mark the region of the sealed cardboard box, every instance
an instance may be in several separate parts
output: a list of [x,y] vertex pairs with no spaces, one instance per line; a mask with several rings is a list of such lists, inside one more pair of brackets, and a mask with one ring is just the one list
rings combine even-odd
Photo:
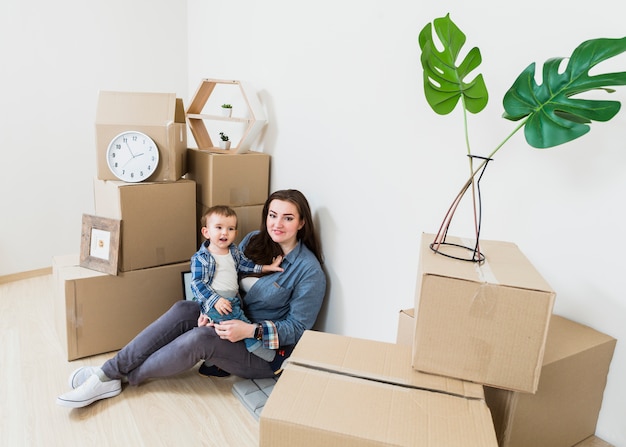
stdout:
[[189,270],[189,262],[175,264],[123,273],[117,276],[109,275],[80,267],[78,255],[53,257],[53,275],[55,283],[55,316],[57,332],[66,351],[67,359],[71,360],[120,349],[142,330],[161,315],[178,300],[182,300],[182,273]]
[[[243,239],[243,237],[252,231],[260,229],[263,205],[251,205],[253,206],[231,207],[237,213],[238,227],[237,235],[234,242],[237,244]],[[198,202],[197,207],[198,214],[197,219],[199,229],[202,216],[210,208]],[[197,245],[200,246],[205,240],[200,231],[198,231]]]
[[196,149],[188,149],[188,172],[187,177],[197,183],[198,195],[197,193],[198,202],[208,207],[215,205],[243,206],[263,204],[268,197],[269,183],[270,155],[258,152],[252,152],[228,155]]
[[458,380],[421,373],[411,368],[411,349],[406,346],[347,337],[308,330],[300,340],[267,401],[260,418],[260,446],[274,447],[304,445],[313,447],[335,445],[345,447],[366,445],[371,446],[497,446],[496,438],[490,414],[483,397],[483,386]]
[[97,178],[104,180],[117,180],[107,165],[106,153],[110,142],[122,132],[131,130],[141,132],[149,136],[156,143],[159,153],[159,163],[157,169],[147,180],[152,181],[175,181],[181,178],[186,172],[187,130],[185,114],[182,100],[172,93],[117,92],[107,91],[99,92],[96,116]]
[[584,440],[594,434],[601,406],[608,373],[616,342],[614,338],[560,316],[552,315],[538,389],[535,395],[486,387],[485,391],[487,402],[492,412],[500,447],[518,447],[537,446],[568,447]]
[[182,179],[176,182],[156,183],[127,183],[119,181],[107,181],[94,179],[94,199],[96,216],[121,219],[121,239],[118,266],[119,271],[124,272],[179,262],[188,261],[197,249],[196,242],[197,227],[195,185],[193,181]]
[[[533,393],[537,390],[550,318],[555,300],[555,292],[514,243],[482,240],[481,249],[487,256],[483,264],[453,259],[436,253],[428,247],[434,239],[433,234],[423,234],[421,248],[415,302],[415,332],[413,346],[413,367],[424,372],[458,378],[499,388]],[[447,237],[450,242],[465,245],[462,239]]]

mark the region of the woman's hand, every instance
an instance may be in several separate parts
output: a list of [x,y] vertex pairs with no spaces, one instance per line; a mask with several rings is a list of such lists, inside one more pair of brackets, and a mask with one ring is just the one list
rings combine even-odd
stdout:
[[253,337],[256,327],[256,325],[244,322],[240,320],[226,320],[214,325],[217,335],[222,339],[228,340],[232,342],[236,342],[244,339]]

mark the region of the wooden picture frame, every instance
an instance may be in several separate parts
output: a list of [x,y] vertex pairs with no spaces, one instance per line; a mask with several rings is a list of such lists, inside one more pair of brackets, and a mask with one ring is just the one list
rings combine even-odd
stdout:
[[106,218],[87,214],[83,214],[82,219],[81,244],[80,259],[79,266],[116,276],[118,273],[118,265],[120,242],[120,237],[121,221],[116,219]]

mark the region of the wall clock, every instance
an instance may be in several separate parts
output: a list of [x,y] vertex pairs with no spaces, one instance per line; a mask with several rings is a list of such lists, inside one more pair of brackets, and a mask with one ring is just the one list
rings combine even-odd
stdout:
[[114,137],[109,144],[107,150],[106,155],[108,167],[115,176],[123,181],[135,183],[143,181],[149,178],[155,171],[159,162],[159,152],[156,143],[147,135],[141,132],[131,130],[123,132]]

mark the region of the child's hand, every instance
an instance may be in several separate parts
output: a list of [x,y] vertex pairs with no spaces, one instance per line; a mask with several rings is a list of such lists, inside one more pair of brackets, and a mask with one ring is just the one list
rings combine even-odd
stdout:
[[264,265],[262,269],[263,274],[264,273],[269,272],[281,272],[285,270],[279,266],[282,262],[284,256],[280,255],[276,257],[275,257],[271,265]]
[[226,315],[232,312],[232,305],[230,301],[222,297],[221,296],[215,304],[214,307],[220,315]]
[[210,321],[209,317],[206,315],[201,313],[198,319],[198,327],[202,327],[207,326],[209,325]]

